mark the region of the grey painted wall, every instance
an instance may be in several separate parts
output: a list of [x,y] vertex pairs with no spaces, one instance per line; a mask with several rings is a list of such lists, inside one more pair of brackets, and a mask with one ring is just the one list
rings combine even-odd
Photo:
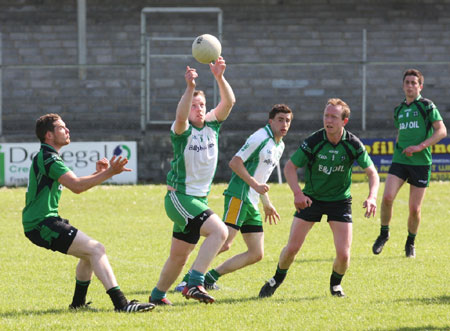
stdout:
[[[228,63],[226,75],[236,94],[237,103],[222,130],[219,168],[216,178],[226,182],[229,178],[228,161],[252,131],[265,124],[268,112],[274,103],[287,103],[295,112],[295,118],[286,143],[287,147],[282,165],[304,136],[320,127],[323,106],[329,97],[339,97],[347,101],[352,109],[352,117],[348,128],[363,137],[382,135],[396,136],[392,122],[392,110],[403,98],[401,87],[402,72],[409,67],[418,67],[425,75],[424,95],[436,103],[447,125],[450,114],[450,0],[406,1],[361,1],[339,0],[269,1],[197,1],[189,1],[190,6],[215,6],[223,9],[223,55]],[[5,1],[0,3],[0,32],[2,36],[2,60],[3,130],[2,141],[34,141],[34,121],[40,115],[49,112],[59,112],[72,130],[72,139],[76,141],[126,139],[139,141],[139,177],[141,181],[163,182],[172,156],[168,125],[148,125],[144,134],[140,129],[140,12],[143,7],[161,6],[162,1],[87,0],[87,62],[86,79],[80,79],[77,65],[77,9],[75,0]],[[205,65],[198,64],[192,59],[167,59],[153,58],[151,64],[151,99],[152,118],[166,120],[174,119],[176,105],[185,87],[183,75],[187,64],[199,69],[198,87],[206,90],[210,108],[212,104],[212,77]],[[175,36],[194,37],[203,33],[216,33],[216,23],[214,15],[153,14],[148,17],[147,35],[152,36]],[[362,85],[362,29],[367,29],[367,132],[361,132]],[[189,42],[151,42],[152,54],[185,54],[191,52]],[[185,1],[165,0],[163,6],[187,6]]]

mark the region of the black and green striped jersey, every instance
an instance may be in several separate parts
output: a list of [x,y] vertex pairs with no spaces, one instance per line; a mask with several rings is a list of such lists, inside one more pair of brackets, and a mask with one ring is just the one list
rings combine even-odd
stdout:
[[36,225],[46,218],[54,216],[58,216],[58,206],[61,195],[62,185],[58,183],[58,178],[70,170],[64,163],[57,151],[52,147],[46,144],[41,144],[41,148],[37,155],[33,158],[32,164],[30,168],[28,187],[26,194],[26,205],[22,213],[22,220],[25,232],[32,230]]
[[339,143],[335,145],[328,141],[325,129],[322,129],[312,134],[306,139],[292,156],[291,160],[296,167],[305,167],[305,186],[302,191],[307,195],[315,199],[323,201],[337,201],[346,199],[351,197],[350,188],[351,184],[352,166],[355,160],[364,169],[373,164],[362,142],[352,133],[344,129],[342,137]]
[[412,165],[432,165],[431,147],[429,147],[420,152],[416,153],[409,157],[402,153],[404,149],[410,146],[418,145],[428,138],[433,134],[433,130],[432,123],[436,121],[442,120],[440,113],[432,101],[424,98],[420,94],[412,103],[408,105],[405,100],[394,110],[394,123],[398,131],[398,139],[393,157],[393,162],[398,163]]

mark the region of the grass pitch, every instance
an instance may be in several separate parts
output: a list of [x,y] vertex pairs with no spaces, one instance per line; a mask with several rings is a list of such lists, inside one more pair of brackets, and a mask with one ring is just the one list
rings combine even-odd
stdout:
[[[403,249],[407,235],[408,187],[402,188],[396,200],[390,239],[381,255],[372,255],[371,247],[379,232],[379,210],[375,219],[363,219],[362,203],[368,192],[367,183],[355,183],[352,188],[354,229],[351,265],[342,283],[347,298],[333,298],[329,293],[329,279],[335,253],[330,229],[324,220],[313,228],[291,268],[285,281],[273,297],[261,300],[257,298],[261,285],[274,274],[280,251],[287,241],[293,212],[293,198],[287,185],[272,184],[269,194],[282,219],[278,226],[265,225],[265,257],[261,262],[220,278],[219,284],[222,290],[210,293],[217,299],[213,305],[204,305],[192,300],[186,300],[178,293],[167,294],[175,305],[171,307],[158,307],[152,312],[140,314],[115,313],[109,298],[100,282],[94,277],[87,296],[97,311],[72,312],[67,309],[73,295],[76,259],[34,246],[24,237],[20,214],[24,204],[25,188],[0,188],[1,213],[0,230],[1,236],[0,265],[1,270],[0,329],[5,330],[126,330],[185,330],[450,330],[450,289],[449,285],[450,253],[448,223],[450,212],[448,206],[450,187],[449,182],[432,182],[427,192],[422,212],[422,222],[416,241],[417,259],[405,259]],[[80,195],[76,195],[65,189],[60,204],[60,214],[78,228],[104,244],[120,286],[129,299],[147,300],[169,252],[172,224],[165,215],[163,204],[165,186],[100,186]],[[222,217],[224,185],[214,185],[209,199],[211,208]],[[213,267],[246,248],[239,234],[231,250],[218,256],[213,263]],[[193,252],[188,264],[192,263],[197,251]],[[378,206],[384,186],[380,187]]]

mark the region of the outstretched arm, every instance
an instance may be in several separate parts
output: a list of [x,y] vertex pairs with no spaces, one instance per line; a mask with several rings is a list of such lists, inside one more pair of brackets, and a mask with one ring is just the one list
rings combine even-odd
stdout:
[[225,78],[224,74],[226,67],[225,60],[221,57],[219,57],[214,64],[210,63],[209,65],[212,72],[218,84],[219,89],[220,93],[220,101],[214,111],[216,117],[219,122],[226,120],[232,109],[236,101],[234,93],[231,87]]
[[[77,194],[81,193],[101,183],[117,174],[119,174],[124,171],[132,171],[124,166],[129,162],[127,158],[113,156],[109,162],[109,167],[105,169],[104,162],[99,161],[97,163],[97,170],[94,174],[87,176],[81,177],[77,177],[71,170],[60,177],[59,176],[58,182],[64,186],[68,188],[73,192]],[[101,162],[100,166],[99,162]]]
[[363,203],[363,207],[366,209],[365,217],[369,218],[371,216],[375,216],[377,205],[377,197],[379,185],[379,176],[377,171],[374,165],[372,165],[364,169],[368,177],[369,181],[369,194],[367,198]]
[[195,90],[196,85],[195,80],[198,76],[196,69],[191,68],[187,66],[185,74],[185,78],[187,86],[185,91],[180,100],[178,104],[176,112],[176,116],[174,128],[175,133],[179,135],[186,131],[189,126],[188,118],[189,114],[192,104],[193,94]]

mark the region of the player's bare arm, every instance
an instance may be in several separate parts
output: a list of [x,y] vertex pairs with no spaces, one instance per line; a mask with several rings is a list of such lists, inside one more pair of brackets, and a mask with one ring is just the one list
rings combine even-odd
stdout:
[[425,149],[437,143],[442,139],[447,136],[447,131],[443,121],[436,121],[432,123],[432,124],[434,131],[431,137],[428,138],[418,145],[410,146],[404,149],[402,153],[406,154],[406,156],[412,156],[414,152],[415,153],[420,152]]
[[284,168],[284,174],[289,186],[292,191],[294,195],[294,203],[296,210],[304,209],[312,205],[312,200],[308,197],[304,195],[299,185],[298,180],[297,167],[289,159]]
[[377,205],[377,197],[379,186],[379,176],[377,171],[374,165],[372,165],[364,169],[369,181],[369,194],[367,198],[363,203],[363,208],[367,209],[365,212],[365,217],[369,218],[370,216],[374,217],[376,213]]
[[217,82],[219,88],[220,96],[220,102],[214,110],[216,118],[220,122],[225,121],[229,115],[236,101],[234,93],[230,85],[224,77],[224,73],[226,68],[226,64],[223,57],[219,57],[214,64],[209,64],[211,70]]
[[105,171],[97,172],[91,175],[82,177],[78,177],[71,171],[68,172],[61,176],[58,180],[59,183],[68,188],[74,193],[79,194],[101,183],[117,174],[119,174],[124,171],[133,171],[130,169],[125,167],[128,162],[127,158],[113,156],[109,162],[109,166]]
[[280,216],[271,202],[267,193],[260,195],[261,202],[262,202],[265,215],[265,222],[269,221],[269,224],[277,224],[280,219]]
[[198,74],[194,68],[187,66],[185,74],[186,89],[179,102],[177,108],[176,112],[176,116],[174,128],[175,133],[179,135],[186,131],[189,127],[188,118],[192,103],[193,95],[196,85],[195,79],[198,77]]
[[250,175],[245,167],[243,160],[238,156],[234,156],[230,162],[229,163],[229,167],[246,183],[251,187],[258,193],[261,194],[259,195],[264,194],[269,191],[269,185],[260,183],[259,182],[255,180],[255,178]]

